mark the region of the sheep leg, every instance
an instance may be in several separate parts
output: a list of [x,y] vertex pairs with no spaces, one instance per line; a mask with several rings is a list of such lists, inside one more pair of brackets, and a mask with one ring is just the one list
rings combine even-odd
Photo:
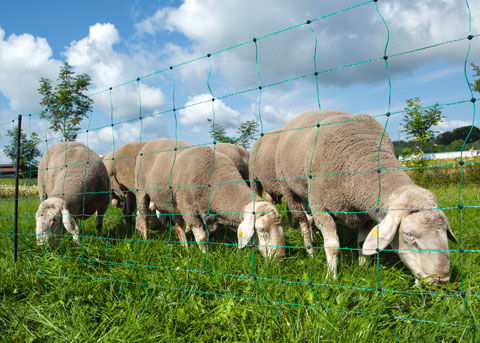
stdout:
[[188,249],[188,245],[186,236],[185,231],[183,227],[184,223],[184,221],[179,218],[177,218],[174,220],[176,232],[180,243],[187,251]]
[[97,210],[95,223],[96,233],[98,237],[101,235],[102,228],[103,224],[104,215],[108,208],[108,203],[103,207]]
[[78,244],[79,243],[79,239],[80,229],[76,218],[73,219],[74,232],[73,237],[73,241]]
[[283,187],[282,188],[285,202],[291,214],[296,218],[300,225],[304,244],[307,248],[308,253],[312,258],[314,255],[314,250],[312,247],[312,233],[311,226],[309,229],[309,219],[304,212],[304,208],[301,203],[300,199],[287,189]]
[[[362,249],[363,244],[365,240],[369,233],[369,227],[362,227],[358,232],[357,241],[357,245],[359,249]],[[364,264],[367,262],[368,258],[368,257],[362,254],[361,250],[359,250],[359,266],[365,265]]]
[[146,216],[150,213],[149,212],[148,207],[150,202],[149,198],[147,194],[142,192],[142,193],[139,192],[137,199],[138,199],[138,203],[136,223],[136,230],[140,232],[145,240],[149,239],[148,238],[148,224]]
[[133,220],[132,215],[135,213],[136,201],[135,195],[132,192],[128,191],[123,194],[124,198],[122,210],[124,217],[125,222],[130,226],[133,224]]
[[322,213],[314,212],[313,216],[316,225],[320,230],[322,234],[324,240],[325,254],[326,252],[328,270],[326,279],[331,278],[336,281],[337,275],[338,253],[340,245],[335,223],[331,215],[327,213]]
[[306,218],[302,218],[298,220],[301,228],[301,230],[304,243],[304,244],[307,248],[307,250],[308,254],[312,257],[314,257],[314,250],[312,247],[312,240],[313,240],[311,227],[308,221],[304,219]]
[[202,226],[192,226],[191,228],[195,237],[197,243],[200,250],[204,253],[206,253],[206,243],[205,245],[206,239],[206,235],[205,231]]

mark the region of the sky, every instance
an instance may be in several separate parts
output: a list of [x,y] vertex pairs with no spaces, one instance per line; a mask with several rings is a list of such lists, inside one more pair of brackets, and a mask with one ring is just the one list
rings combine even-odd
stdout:
[[[475,115],[468,83],[473,81],[472,63],[480,64],[480,7],[480,1],[450,0],[395,0],[372,2],[357,1],[267,0],[262,1],[242,0],[128,1],[124,0],[42,1],[2,2],[0,14],[0,146],[8,143],[7,131],[12,129],[19,114],[24,117],[22,125],[26,133],[37,132],[44,141],[39,147],[43,151],[59,138],[38,115],[42,109],[37,89],[42,76],[54,81],[63,62],[68,62],[76,73],[88,73],[93,81],[87,92],[94,102],[93,110],[83,122],[79,139],[102,156],[128,142],[166,137],[176,137],[198,144],[210,142],[209,119],[222,124],[230,135],[235,135],[240,122],[256,119],[264,131],[280,128],[289,120],[306,111],[318,109],[334,109],[356,114],[373,114],[385,126],[393,141],[407,138],[401,127],[406,98],[420,97],[424,106],[441,105],[445,118],[435,129],[439,132],[478,122]],[[0,163],[9,161],[0,151]],[[384,113],[392,112],[387,122]]]

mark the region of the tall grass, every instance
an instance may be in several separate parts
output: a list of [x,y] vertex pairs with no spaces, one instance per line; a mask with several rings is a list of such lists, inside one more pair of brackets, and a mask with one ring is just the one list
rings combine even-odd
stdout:
[[[326,260],[324,250],[318,247],[316,257],[311,259],[306,255],[298,226],[290,227],[284,220],[288,255],[281,261],[266,260],[250,248],[237,250],[235,235],[227,230],[211,233],[208,258],[192,243],[187,251],[177,244],[167,242],[177,239],[167,226],[153,232],[149,241],[141,241],[133,229],[124,224],[119,210],[111,208],[104,224],[102,237],[94,237],[94,219],[90,218],[82,226],[82,244],[75,244],[67,233],[54,247],[36,247],[34,215],[39,201],[34,197],[20,200],[19,241],[19,261],[14,265],[12,256],[13,238],[12,200],[0,200],[0,339],[7,342],[136,341],[181,342],[244,341],[248,342],[337,341],[418,341],[422,342],[453,341],[470,341],[478,331],[472,329],[472,315],[478,325],[480,285],[480,251],[471,251],[480,248],[479,208],[468,206],[480,204],[480,186],[469,185],[461,194],[464,209],[457,209],[459,190],[457,186],[433,187],[441,207],[452,208],[444,210],[454,231],[459,239],[461,226],[464,254],[458,253],[459,245],[451,244],[452,274],[450,284],[437,289],[414,288],[414,278],[393,252],[381,252],[378,266],[374,257],[365,266],[359,267],[355,232],[340,227],[341,250],[338,280],[326,280]],[[316,234],[315,247],[323,246],[321,236]],[[377,290],[377,266],[381,292]],[[465,304],[461,296],[462,290],[465,294]],[[308,284],[311,274],[312,287]]]

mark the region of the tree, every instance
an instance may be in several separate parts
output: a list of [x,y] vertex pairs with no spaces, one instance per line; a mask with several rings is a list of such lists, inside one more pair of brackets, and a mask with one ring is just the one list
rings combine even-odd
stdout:
[[470,127],[472,126],[465,126],[459,127],[451,131],[447,131],[440,134],[435,139],[438,144],[442,144],[447,145],[451,144],[454,140],[461,140],[465,141],[468,135],[468,139],[466,143],[472,143],[480,139],[480,130],[477,126]]
[[211,123],[210,129],[209,131],[210,135],[215,141],[220,142],[236,144],[236,140],[233,138],[227,136],[225,130],[225,129],[221,123],[217,122],[216,121],[215,126],[213,126],[213,122],[210,118],[206,120]]
[[93,101],[85,93],[88,87],[91,83],[91,77],[87,74],[75,75],[68,63],[64,62],[63,66],[60,69],[56,85],[52,86],[52,81],[46,78],[41,78],[38,91],[42,98],[41,105],[45,106],[45,110],[40,114],[40,118],[46,118],[50,123],[50,128],[54,133],[61,132],[65,141],[74,140],[80,128],[79,126],[83,118],[90,112]]
[[477,77],[474,80],[474,83],[472,84],[474,92],[475,91],[480,92],[480,67],[472,63],[471,66],[472,64],[473,69],[476,73],[475,72],[474,78]]
[[237,131],[240,136],[237,140],[237,144],[245,148],[246,149],[248,149],[250,145],[250,141],[251,141],[255,139],[254,135],[258,132],[258,128],[259,124],[256,120],[249,120],[249,121],[242,122],[237,130]]
[[248,149],[251,141],[255,139],[255,135],[258,131],[259,123],[255,120],[248,120],[241,123],[237,130],[239,137],[236,138],[227,136],[224,128],[222,124],[217,122],[215,124],[215,135],[213,129],[213,122],[211,119],[207,119],[211,124],[209,132],[211,137],[215,139],[215,141],[234,144],[239,145],[247,149]]
[[[31,171],[36,171],[38,165],[38,161],[37,159],[41,154],[37,147],[41,140],[37,134],[34,131],[28,139],[26,133],[22,131],[21,135],[20,158],[19,169],[21,173],[25,173]],[[8,130],[6,135],[10,137],[10,143],[4,146],[3,151],[8,158],[12,161],[12,165],[16,168],[17,144],[17,135],[18,129],[14,128],[13,130]]]
[[425,109],[421,109],[422,107],[421,101],[419,97],[414,97],[416,98],[406,100],[407,105],[404,109],[407,111],[405,116],[402,121],[403,131],[413,138],[420,150],[424,151],[425,146],[430,139],[434,137],[434,132],[432,127],[439,123],[446,116],[443,116],[438,103],[433,106],[433,107]]

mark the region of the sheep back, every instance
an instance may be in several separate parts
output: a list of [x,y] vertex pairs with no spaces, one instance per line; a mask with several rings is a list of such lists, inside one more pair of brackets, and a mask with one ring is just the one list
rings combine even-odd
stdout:
[[281,188],[277,178],[275,163],[276,151],[281,132],[275,131],[270,131],[266,133],[255,142],[252,148],[249,161],[249,179],[254,181],[255,177],[259,180],[255,185],[252,181],[251,186],[252,190],[254,186],[260,195],[263,190],[271,196],[274,203],[280,203],[282,195]]
[[107,169],[108,174],[111,180],[111,189],[115,192],[131,190],[135,189],[135,167],[137,156],[138,156],[142,146],[148,142],[131,142],[108,154],[104,157],[103,161]]
[[245,148],[229,143],[216,143],[215,151],[219,152],[225,155],[232,160],[232,161],[241,175],[243,179],[247,181],[248,185],[249,173],[248,165],[249,163],[249,156],[248,152]]
[[52,146],[42,157],[39,165],[38,180],[40,198],[45,199],[49,197],[55,197],[62,198],[65,203],[65,207],[74,215],[80,215],[83,217],[88,217],[94,213],[100,208],[106,208],[109,200],[108,189],[108,176],[106,168],[98,154],[79,142],[64,142]]
[[[247,185],[231,159],[219,152],[210,147],[200,146],[185,150],[178,155],[172,174],[172,181],[176,206],[181,213],[187,214],[195,213],[204,214],[208,213],[219,214],[214,217],[216,221],[230,226],[236,230],[243,218],[242,212],[246,205],[253,201],[253,193]],[[183,216],[188,225],[188,216]],[[210,187],[210,198],[207,196]]]
[[[355,116],[344,112],[324,110],[320,113],[315,111],[305,113],[289,122],[283,129],[307,128],[282,132],[278,145],[276,159],[277,172],[283,177],[290,178],[285,180],[286,187],[306,203],[308,194],[309,174],[313,175],[311,207],[312,211],[343,211],[347,212],[364,211],[373,211],[377,206],[379,191],[378,170],[394,169],[381,173],[381,204],[385,205],[390,194],[396,189],[405,184],[413,184],[413,182],[402,169],[395,155],[393,145],[383,126],[373,118],[365,115]],[[365,219],[363,214],[337,213],[335,217],[349,226],[355,226]],[[319,118],[320,128],[316,127]],[[374,212],[371,217],[376,217]]]

